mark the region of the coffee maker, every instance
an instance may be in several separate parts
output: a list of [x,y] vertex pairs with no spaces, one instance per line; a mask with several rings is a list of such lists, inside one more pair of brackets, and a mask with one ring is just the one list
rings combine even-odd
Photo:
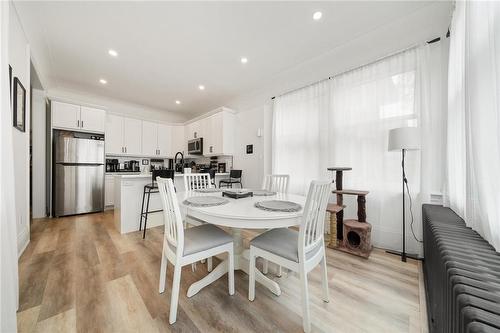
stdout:
[[118,159],[106,159],[106,172],[118,172],[119,168],[119,164]]
[[139,161],[135,160],[131,160],[130,163],[130,170],[134,172],[139,172],[140,170]]

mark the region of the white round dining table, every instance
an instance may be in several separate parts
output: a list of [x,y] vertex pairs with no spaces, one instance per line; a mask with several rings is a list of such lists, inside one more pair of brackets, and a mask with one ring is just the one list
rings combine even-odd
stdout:
[[[228,203],[222,205],[206,207],[193,206],[185,203],[186,198],[197,196],[222,196],[222,192],[204,193],[193,191],[187,192],[178,192],[177,196],[181,212],[184,219],[191,217],[212,224],[230,228],[233,237],[234,249],[234,269],[243,271],[248,274],[249,265],[248,256],[249,250],[244,248],[241,232],[242,229],[268,229],[288,227],[300,225],[304,205],[306,200],[305,196],[281,193],[271,196],[256,196],[244,198],[233,199],[227,197]],[[224,275],[228,270],[228,264],[227,259],[223,259],[221,263],[216,267],[206,276],[200,280],[192,284],[188,289],[187,296],[190,297],[198,293],[201,289],[215,281]],[[267,200],[285,200],[300,204],[302,209],[296,212],[279,212],[263,210],[255,207],[255,203]],[[256,270],[256,281],[265,286],[278,296],[282,293],[279,284],[274,281],[263,274],[258,270]]]

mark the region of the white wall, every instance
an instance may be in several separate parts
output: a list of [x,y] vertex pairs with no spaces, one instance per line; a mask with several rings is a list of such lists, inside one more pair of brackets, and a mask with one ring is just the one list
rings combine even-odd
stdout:
[[14,170],[12,136],[12,115],[9,102],[8,66],[9,62],[9,16],[10,2],[1,1],[0,6],[0,155],[3,159],[0,165],[0,284],[0,332],[15,332],[17,328],[16,319],[16,311],[18,304],[18,270],[16,232],[16,210],[14,206],[14,184],[13,180]]
[[58,99],[76,103],[80,103],[103,107],[109,112],[140,119],[153,120],[169,123],[182,123],[188,119],[187,115],[181,113],[169,112],[148,107],[102,96],[60,88],[51,88],[53,89],[48,89],[47,94],[50,99]]
[[[242,169],[242,182],[244,187],[253,188],[260,187],[262,183],[264,151],[264,136],[258,137],[256,132],[260,129],[263,133],[264,121],[264,106],[241,112],[235,114],[235,136],[234,159],[233,158],[234,169]],[[246,145],[253,144],[253,154],[246,154]]]
[[13,78],[17,76],[26,90],[26,106],[25,133],[14,129],[13,132],[14,166],[14,175],[17,221],[18,254],[20,255],[29,242],[29,147],[30,117],[30,53],[29,46],[18,17],[14,6],[9,2],[10,6],[9,17],[9,62],[13,69]]
[[46,216],[46,165],[45,161],[46,155],[46,113],[45,94],[42,90],[34,89],[32,91],[32,177],[32,218],[41,218]]
[[[241,111],[236,114],[235,129],[235,139],[234,168],[243,170],[242,176],[242,180],[244,187],[253,188],[260,188],[264,175],[271,172],[271,137],[272,109],[270,103],[254,108]],[[246,145],[253,144],[253,154],[246,154]],[[261,132],[261,137],[257,136],[259,129]]]

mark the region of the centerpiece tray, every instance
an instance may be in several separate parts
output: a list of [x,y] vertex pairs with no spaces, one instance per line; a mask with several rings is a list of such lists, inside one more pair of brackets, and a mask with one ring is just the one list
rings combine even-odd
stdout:
[[224,196],[235,199],[250,197],[253,197],[253,192],[251,191],[240,189],[234,189],[229,190],[224,190],[222,193],[223,198]]

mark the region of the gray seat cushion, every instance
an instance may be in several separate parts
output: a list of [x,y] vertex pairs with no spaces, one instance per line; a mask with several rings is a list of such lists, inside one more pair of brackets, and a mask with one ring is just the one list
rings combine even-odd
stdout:
[[232,236],[228,234],[221,229],[213,225],[209,224],[204,224],[202,225],[185,229],[184,232],[184,256],[192,254],[213,248],[222,245],[232,242],[233,240]]
[[[299,232],[286,228],[280,228],[267,231],[251,240],[251,245],[279,256],[295,262],[299,262],[298,249],[298,242]],[[306,254],[306,258],[308,259],[315,255],[321,248],[321,246],[317,246]]]

